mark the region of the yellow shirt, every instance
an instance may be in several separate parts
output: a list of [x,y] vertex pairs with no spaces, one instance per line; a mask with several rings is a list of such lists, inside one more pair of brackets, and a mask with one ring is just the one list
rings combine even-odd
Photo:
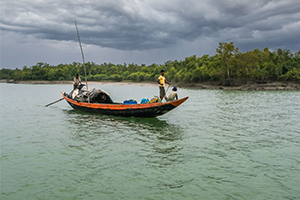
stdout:
[[160,87],[165,87],[165,77],[161,75],[158,79],[159,79],[160,85],[161,83]]

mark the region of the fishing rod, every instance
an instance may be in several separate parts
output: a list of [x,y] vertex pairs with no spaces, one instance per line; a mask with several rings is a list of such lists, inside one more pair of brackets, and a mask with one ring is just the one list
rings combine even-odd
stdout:
[[77,34],[80,47],[83,61],[85,75],[86,87],[87,89],[88,103],[90,103],[89,93],[88,88],[87,78],[86,71],[85,61],[82,47],[81,43],[78,29],[76,20],[75,19],[75,23]]
[[167,93],[167,92],[172,83],[172,80],[168,86],[167,90],[166,91],[166,95]]

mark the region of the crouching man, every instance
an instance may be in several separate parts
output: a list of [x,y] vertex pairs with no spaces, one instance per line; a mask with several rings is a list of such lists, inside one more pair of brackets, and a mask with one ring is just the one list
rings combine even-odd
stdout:
[[176,97],[176,100],[178,100],[178,98],[177,88],[175,85],[172,90],[169,94],[168,99],[167,97],[167,101],[174,101]]

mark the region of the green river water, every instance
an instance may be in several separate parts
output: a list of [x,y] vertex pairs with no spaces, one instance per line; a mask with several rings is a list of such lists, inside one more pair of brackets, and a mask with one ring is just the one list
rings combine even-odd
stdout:
[[[0,161],[1,173],[1,199],[88,199],[115,200],[128,199],[132,200],[199,199],[209,200],[224,199],[291,199],[300,199],[300,91],[238,91],[178,89],[179,97],[190,96],[187,101],[174,110],[160,117],[148,119],[116,117],[90,114],[74,111],[64,100],[49,107],[45,105],[61,98],[60,92],[70,92],[72,85],[29,85],[1,83],[1,157]],[[150,85],[136,85],[96,84],[88,86],[90,90],[94,87],[103,89],[110,93],[113,100],[118,101],[133,98],[139,101],[144,97],[150,98],[158,94],[158,87]]]

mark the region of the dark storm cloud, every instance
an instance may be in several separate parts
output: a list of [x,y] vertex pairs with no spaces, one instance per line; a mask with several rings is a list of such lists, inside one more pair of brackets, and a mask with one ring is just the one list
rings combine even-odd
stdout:
[[244,48],[251,46],[262,47],[267,46],[271,47],[284,46],[293,50],[299,49],[300,21],[300,5],[298,0],[277,1],[263,0],[240,1],[236,0],[205,0],[201,1],[191,0],[174,0],[170,1],[152,0],[131,0],[73,1],[69,0],[45,1],[32,0],[28,1],[20,0],[10,1],[6,0],[1,6],[1,29],[35,36],[37,38],[61,41],[77,40],[73,19],[77,19],[82,42],[120,50],[145,50],[170,47],[180,41],[192,42],[202,37],[212,38],[217,42],[232,41]]

